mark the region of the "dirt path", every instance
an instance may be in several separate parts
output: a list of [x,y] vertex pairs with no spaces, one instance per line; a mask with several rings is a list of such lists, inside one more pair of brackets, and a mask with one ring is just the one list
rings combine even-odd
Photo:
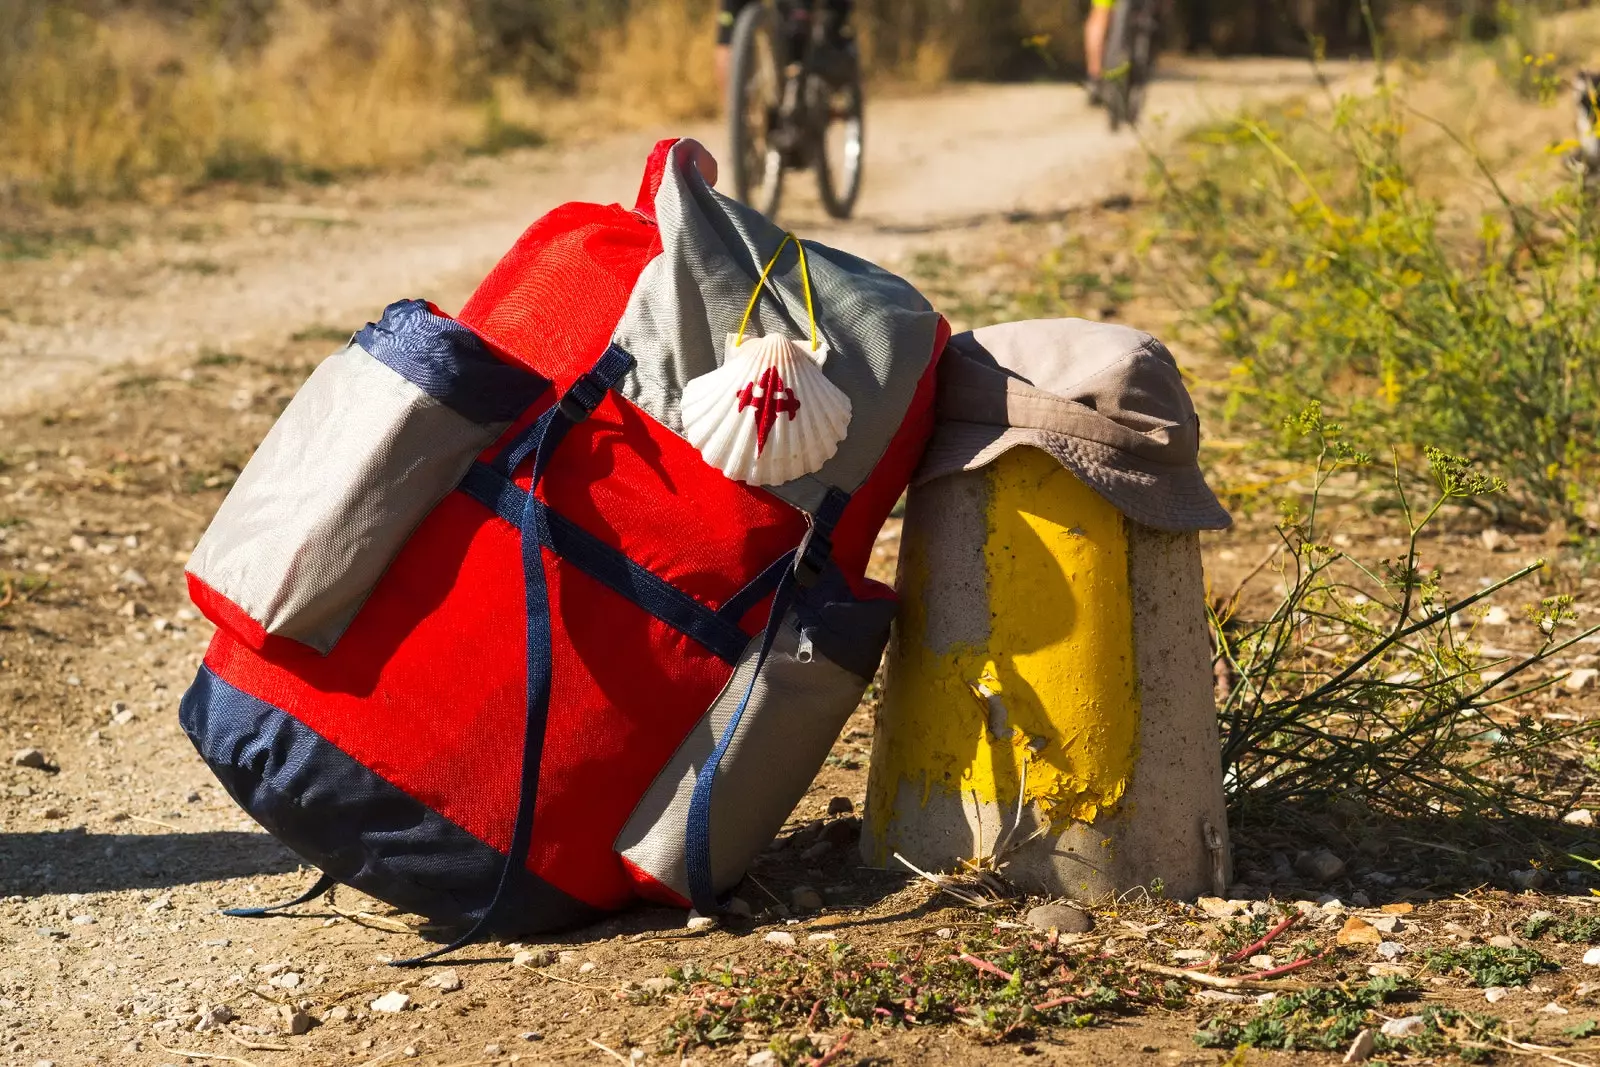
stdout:
[[[628,199],[654,130],[353,185],[288,202],[216,202],[141,214],[86,244],[0,265],[0,907],[0,1065],[240,1061],[266,1067],[314,1064],[561,1062],[680,1062],[665,1027],[686,1009],[681,989],[653,993],[635,984],[687,964],[765,966],[774,956],[761,937],[786,922],[777,910],[699,941],[634,941],[634,932],[681,927],[681,912],[638,912],[548,943],[548,966],[517,965],[514,946],[481,946],[459,954],[451,981],[384,966],[426,944],[348,893],[290,919],[253,923],[219,916],[218,907],[287,898],[309,875],[229,801],[176,726],[174,708],[204,652],[210,628],[187,607],[180,567],[234,474],[305,374],[343,336],[394,297],[425,294],[453,308],[528,222],[561,199]],[[787,221],[804,232],[882,261],[1004,239],[1022,217],[1048,216],[1121,190],[1140,149],[1132,137],[1112,138],[1078,91],[1061,85],[972,88],[877,103],[870,116],[869,182],[857,221],[830,227],[798,196]],[[950,930],[983,926],[900,877],[861,872],[850,843],[851,819],[826,817],[833,797],[862,801],[872,708],[858,710],[786,832],[753,871],[775,900],[804,883],[824,892],[829,911],[791,929],[879,954],[950,937]],[[1196,1012],[1151,1014],[1022,1046],[1041,1063],[1215,1064],[1190,1041]],[[1177,128],[1250,97],[1304,88],[1306,71],[1286,62],[1187,66],[1156,88],[1151,113]],[[842,1063],[968,1064],[1017,1058],[953,1028],[859,1033]],[[694,1063],[755,1064],[766,1037],[693,1052]],[[408,1011],[388,1014],[369,1005],[388,990],[410,997]],[[879,577],[893,573],[894,530],[880,544]],[[19,749],[41,749],[49,768],[12,765]],[[321,1020],[309,1033],[294,1033],[285,1011]],[[688,130],[720,148],[716,129]],[[1174,913],[1186,939],[1200,929]]]
[[[57,250],[43,260],[0,261],[0,412],[79,383],[111,364],[170,365],[208,351],[244,352],[314,328],[347,333],[399,295],[425,295],[453,309],[530,221],[564,200],[630,201],[637,184],[643,155],[656,136],[690,133],[718,151],[725,142],[720,126],[633,132],[406,176],[373,180],[290,201],[234,201],[153,213],[117,212],[101,245]],[[867,182],[857,218],[842,226],[824,223],[807,175],[791,183],[785,221],[805,233],[869,258],[893,264],[917,249],[957,245],[988,225],[1024,214],[1048,216],[1123,189],[1142,150],[1133,135],[1113,136],[1076,87],[1061,85],[959,87],[937,95],[874,101],[868,115]],[[1288,61],[1176,64],[1152,92],[1146,134],[1158,143],[1166,130],[1188,127],[1247,99],[1304,90],[1312,83],[1307,66]]]

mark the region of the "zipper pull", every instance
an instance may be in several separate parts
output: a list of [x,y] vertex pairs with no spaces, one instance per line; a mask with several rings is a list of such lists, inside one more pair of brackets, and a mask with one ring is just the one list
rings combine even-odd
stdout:
[[801,663],[811,663],[814,657],[814,649],[813,644],[808,634],[804,630],[800,631],[795,660]]

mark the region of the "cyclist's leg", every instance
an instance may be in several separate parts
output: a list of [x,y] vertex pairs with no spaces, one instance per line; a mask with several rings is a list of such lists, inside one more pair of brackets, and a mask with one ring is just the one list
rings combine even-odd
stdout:
[[1091,0],[1091,8],[1085,24],[1084,37],[1085,57],[1088,77],[1091,84],[1098,82],[1103,73],[1103,62],[1105,46],[1109,31],[1114,0]]
[[720,93],[726,96],[730,59],[730,43],[735,23],[740,13],[752,0],[719,0],[715,45],[715,72]]

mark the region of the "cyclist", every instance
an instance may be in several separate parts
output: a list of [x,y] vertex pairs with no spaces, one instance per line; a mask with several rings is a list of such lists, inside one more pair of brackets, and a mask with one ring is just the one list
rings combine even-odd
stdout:
[[1084,44],[1087,73],[1087,85],[1091,104],[1099,104],[1101,100],[1101,77],[1103,73],[1103,60],[1106,42],[1108,37],[1115,0],[1091,0],[1091,5],[1084,29]]
[[[759,0],[719,0],[714,67],[720,93],[726,95],[730,61],[730,42],[738,16],[746,6]],[[825,31],[830,45],[849,51],[853,46],[854,31],[850,21],[854,0],[825,0]]]

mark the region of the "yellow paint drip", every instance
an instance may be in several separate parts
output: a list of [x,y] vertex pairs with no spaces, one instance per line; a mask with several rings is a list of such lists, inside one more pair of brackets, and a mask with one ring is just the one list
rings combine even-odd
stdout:
[[892,678],[880,724],[870,807],[889,820],[902,782],[916,783],[924,805],[939,791],[986,804],[1014,805],[1026,762],[1026,792],[1060,832],[1070,819],[1092,822],[1124,796],[1135,759],[1138,713],[1127,531],[1120,513],[1042,451],[1020,447],[1003,455],[986,469],[989,496],[983,569],[989,594],[988,640],[935,650],[928,628],[927,592],[949,576],[928,573],[928,542],[937,531],[906,529],[902,549],[906,596]]

